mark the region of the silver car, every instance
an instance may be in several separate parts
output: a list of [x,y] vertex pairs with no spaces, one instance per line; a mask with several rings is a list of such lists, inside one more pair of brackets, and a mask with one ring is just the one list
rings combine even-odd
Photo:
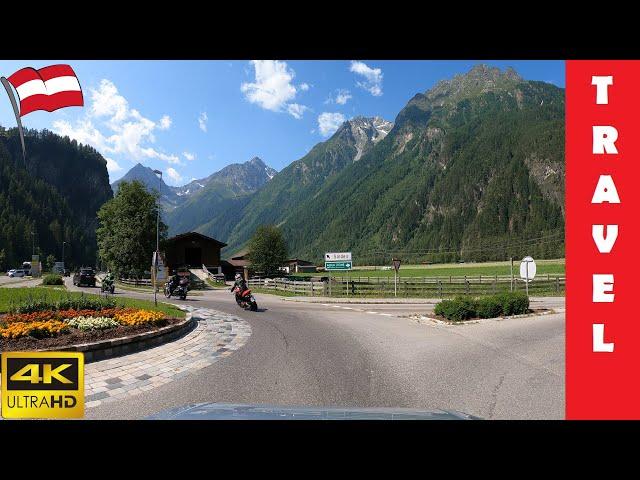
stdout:
[[21,269],[12,269],[8,271],[7,274],[10,278],[19,277],[24,277],[26,274],[25,270]]

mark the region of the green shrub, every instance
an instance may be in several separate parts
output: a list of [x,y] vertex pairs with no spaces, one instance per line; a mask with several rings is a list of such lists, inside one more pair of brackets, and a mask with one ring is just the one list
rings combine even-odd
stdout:
[[437,304],[434,311],[436,315],[440,315],[452,321],[460,321],[472,318],[494,318],[502,316],[525,314],[529,311],[529,300],[525,293],[518,292],[506,292],[500,294],[473,299],[466,297],[457,297],[452,300],[444,300]]
[[57,274],[48,274],[43,277],[42,284],[45,285],[62,285],[64,284],[62,276]]
[[436,305],[435,309],[435,313],[453,321],[459,321],[466,320],[475,316],[476,310],[475,300],[464,297],[457,297],[452,300],[444,300]]
[[505,292],[498,295],[499,300],[502,305],[503,313],[506,316],[524,314],[529,311],[529,299],[525,293],[519,292]]
[[100,310],[108,308],[114,308],[116,305],[115,299],[102,297],[81,295],[79,296],[68,295],[62,298],[54,298],[43,295],[30,295],[22,299],[17,306],[12,309],[17,313],[31,313],[39,311],[52,310],[67,310],[71,309],[80,310],[84,309],[95,310]]
[[477,300],[476,307],[476,315],[480,318],[493,318],[501,316],[503,313],[503,304],[497,296],[489,296],[487,297],[483,297]]

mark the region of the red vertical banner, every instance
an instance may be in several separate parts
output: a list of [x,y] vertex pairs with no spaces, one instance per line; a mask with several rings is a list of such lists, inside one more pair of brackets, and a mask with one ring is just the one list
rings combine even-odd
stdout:
[[640,415],[640,187],[638,181],[640,170],[640,61],[566,61],[566,277],[566,418],[571,419],[639,419]]

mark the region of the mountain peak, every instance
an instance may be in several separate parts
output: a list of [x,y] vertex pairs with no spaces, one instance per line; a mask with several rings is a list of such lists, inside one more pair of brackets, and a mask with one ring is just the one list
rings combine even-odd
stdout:
[[248,161],[245,163],[252,164],[253,164],[261,166],[266,166],[266,165],[263,160],[259,157],[257,156],[255,156]]
[[336,132],[332,138],[342,139],[355,146],[357,152],[353,162],[359,160],[366,151],[385,137],[393,127],[393,123],[386,120],[379,116],[371,117],[357,116],[344,122]]
[[434,101],[442,105],[447,98],[456,101],[464,98],[471,97],[492,91],[505,90],[512,88],[517,84],[524,80],[513,68],[509,67],[503,71],[497,67],[492,67],[485,64],[479,64],[472,67],[467,73],[455,75],[452,79],[440,81],[430,90],[425,94],[428,99]]

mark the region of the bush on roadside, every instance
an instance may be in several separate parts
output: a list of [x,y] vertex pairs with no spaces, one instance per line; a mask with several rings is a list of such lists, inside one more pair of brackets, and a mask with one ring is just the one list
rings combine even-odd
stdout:
[[439,315],[452,321],[461,321],[473,318],[494,318],[502,316],[506,316],[524,314],[529,311],[529,300],[525,293],[519,292],[507,292],[499,294],[476,299],[464,297],[457,297],[452,300],[444,300],[437,304],[435,308],[435,314]]
[[64,284],[62,276],[57,274],[48,274],[43,277],[42,284],[45,285],[62,285]]
[[529,308],[529,299],[525,293],[519,292],[506,292],[501,294],[497,295],[502,306],[502,314],[506,316],[523,314],[528,312]]
[[473,317],[475,314],[475,300],[464,297],[457,297],[452,300],[444,300],[435,306],[435,313],[453,321],[459,321],[466,320]]
[[503,308],[502,304],[500,300],[497,296],[491,296],[487,297],[483,297],[477,300],[476,315],[480,318],[493,318],[501,316],[503,312]]

